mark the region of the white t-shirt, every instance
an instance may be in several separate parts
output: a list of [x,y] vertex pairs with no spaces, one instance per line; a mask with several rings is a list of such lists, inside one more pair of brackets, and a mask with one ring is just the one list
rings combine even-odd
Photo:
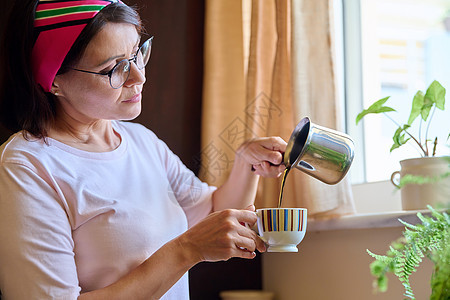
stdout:
[[[206,216],[212,209],[211,196],[215,188],[201,182],[154,133],[142,126],[134,123],[113,121],[113,127],[121,136],[121,145],[111,152],[97,153],[83,151],[49,138],[48,145],[42,140],[25,140],[22,133],[16,134],[0,147],[0,286],[4,299],[76,299],[79,294],[106,286],[116,281],[141,263],[164,244],[182,233]],[[189,299],[187,273],[164,295],[163,299]]]

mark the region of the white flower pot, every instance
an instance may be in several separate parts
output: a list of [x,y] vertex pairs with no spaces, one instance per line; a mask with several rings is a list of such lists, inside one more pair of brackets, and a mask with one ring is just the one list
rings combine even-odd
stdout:
[[[448,207],[450,204],[450,176],[433,183],[417,184],[407,184],[401,188],[401,192],[402,208],[405,210],[416,210],[427,209],[426,205],[430,205],[435,208]],[[432,178],[446,173],[450,171],[450,156],[444,157],[426,157],[407,159],[400,161],[401,170],[393,173],[391,177],[392,183],[398,187],[398,174],[400,177],[400,181],[407,174]]]

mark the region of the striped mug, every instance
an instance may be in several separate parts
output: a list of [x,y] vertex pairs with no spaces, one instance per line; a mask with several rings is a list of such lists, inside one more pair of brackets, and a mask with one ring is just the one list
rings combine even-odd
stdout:
[[257,218],[257,224],[259,235],[264,242],[268,245],[267,252],[298,252],[297,246],[303,239],[306,233],[307,219],[307,209],[303,208],[265,208],[256,210]]

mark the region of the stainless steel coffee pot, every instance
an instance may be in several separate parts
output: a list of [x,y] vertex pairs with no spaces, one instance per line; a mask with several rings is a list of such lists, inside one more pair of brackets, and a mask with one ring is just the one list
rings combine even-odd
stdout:
[[284,163],[288,169],[294,167],[303,172],[327,184],[335,184],[341,181],[347,173],[352,163],[354,156],[354,142],[349,136],[343,133],[327,128],[312,123],[309,117],[304,117],[298,124],[291,135],[284,156]]

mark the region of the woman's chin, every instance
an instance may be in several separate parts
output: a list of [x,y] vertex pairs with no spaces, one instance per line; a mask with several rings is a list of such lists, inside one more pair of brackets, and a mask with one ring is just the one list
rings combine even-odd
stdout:
[[130,121],[136,119],[141,113],[141,104],[139,103],[135,103],[133,109],[129,110],[127,113],[122,115],[120,119],[126,121]]

